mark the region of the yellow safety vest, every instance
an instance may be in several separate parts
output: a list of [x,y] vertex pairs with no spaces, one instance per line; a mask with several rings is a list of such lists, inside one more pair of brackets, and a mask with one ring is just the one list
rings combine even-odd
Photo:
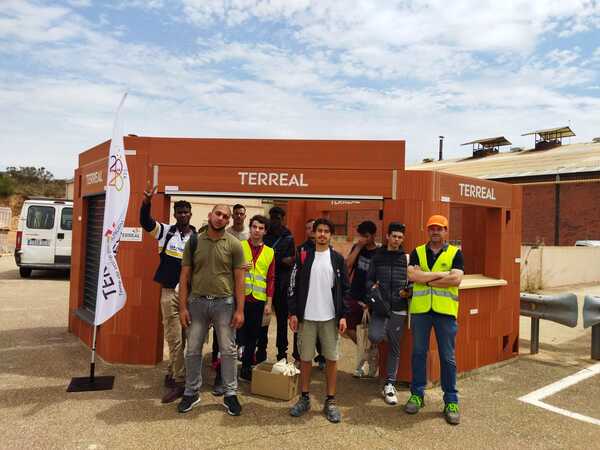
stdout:
[[[459,306],[458,287],[451,287],[443,288],[426,286],[428,285],[414,282],[413,289],[413,294],[409,310],[411,314],[425,313],[431,310],[438,313],[454,316],[457,319]],[[432,269],[428,267],[426,252],[426,244],[416,248],[421,270],[425,272],[445,272],[451,270],[453,259],[458,251],[457,247],[450,245],[439,255]]]
[[249,270],[246,271],[245,276],[245,296],[252,294],[255,299],[262,301],[267,301],[267,280],[268,270],[274,258],[274,252],[272,248],[265,245],[264,244],[257,260],[253,261],[252,251],[248,239],[241,242],[246,262],[253,262]]

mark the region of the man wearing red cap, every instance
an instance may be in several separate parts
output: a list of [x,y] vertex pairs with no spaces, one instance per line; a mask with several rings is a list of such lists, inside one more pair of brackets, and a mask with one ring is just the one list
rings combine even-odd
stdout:
[[426,225],[429,238],[429,242],[416,248],[411,254],[408,269],[408,279],[413,282],[413,295],[409,309],[411,316],[411,326],[413,339],[411,396],[405,406],[405,411],[410,414],[416,414],[424,405],[424,390],[427,382],[426,373],[426,365],[431,327],[435,329],[441,368],[441,384],[444,395],[444,417],[449,424],[456,425],[460,422],[456,384],[455,340],[457,332],[458,298],[458,287],[461,283],[464,271],[464,264],[462,252],[458,248],[447,243],[448,219],[440,215],[432,215]]

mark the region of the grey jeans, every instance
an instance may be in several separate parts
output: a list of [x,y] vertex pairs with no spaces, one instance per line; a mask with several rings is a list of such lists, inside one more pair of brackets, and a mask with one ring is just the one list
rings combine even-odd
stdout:
[[186,330],[187,338],[187,346],[185,358],[186,370],[186,385],[184,395],[189,396],[197,394],[202,384],[202,349],[210,324],[212,323],[217,335],[221,357],[221,374],[225,391],[225,396],[235,395],[237,390],[237,356],[235,338],[236,330],[230,326],[235,306],[234,297],[210,299],[203,297],[190,297],[188,304],[188,308],[191,318],[191,323]]
[[380,344],[386,337],[388,344],[388,351],[386,365],[386,383],[395,384],[398,370],[400,355],[400,348],[407,316],[398,314],[392,312],[389,318],[372,314],[369,321],[368,336],[370,341],[374,344]]

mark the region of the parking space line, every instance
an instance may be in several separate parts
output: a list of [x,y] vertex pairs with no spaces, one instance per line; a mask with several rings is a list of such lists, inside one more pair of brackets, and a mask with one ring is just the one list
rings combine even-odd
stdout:
[[560,380],[545,387],[539,389],[519,398],[519,400],[550,411],[578,420],[600,426],[600,420],[592,417],[587,416],[560,408],[543,402],[542,400],[582,381],[594,376],[600,374],[600,362],[580,371],[573,375],[568,376]]

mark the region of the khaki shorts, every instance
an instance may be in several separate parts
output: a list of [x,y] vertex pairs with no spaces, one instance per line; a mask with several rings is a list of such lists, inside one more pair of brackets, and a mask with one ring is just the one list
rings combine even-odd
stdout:
[[298,343],[300,354],[300,359],[305,362],[312,361],[315,355],[317,337],[320,341],[321,345],[321,353],[326,360],[337,361],[339,357],[339,341],[340,341],[337,324],[335,318],[328,321],[316,321],[304,320],[299,326],[298,339]]

